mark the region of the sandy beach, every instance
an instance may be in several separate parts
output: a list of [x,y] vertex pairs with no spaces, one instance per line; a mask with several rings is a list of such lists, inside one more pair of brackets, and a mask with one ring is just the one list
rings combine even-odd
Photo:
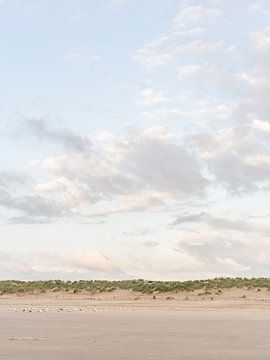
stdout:
[[198,312],[144,311],[122,311],[118,310],[113,312],[109,311],[81,313],[21,313],[1,312],[0,343],[0,360],[31,359],[46,360],[44,359],[95,359],[99,360],[114,359],[201,359],[209,360],[214,359],[269,359],[270,313],[238,312]]
[[195,295],[187,299],[187,294],[167,294],[157,295],[155,299],[149,295],[138,295],[131,292],[119,292],[91,296],[84,294],[79,295],[53,294],[24,296],[8,295],[0,297],[0,360],[31,359],[95,359],[99,360],[112,359],[225,359],[269,359],[270,315],[270,304],[267,292],[256,293],[251,291],[244,297],[239,290],[232,290],[217,299],[205,298]]

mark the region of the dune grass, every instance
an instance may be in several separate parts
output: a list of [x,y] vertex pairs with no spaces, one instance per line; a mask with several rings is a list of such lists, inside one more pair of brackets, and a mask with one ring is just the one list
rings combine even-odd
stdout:
[[103,280],[91,280],[69,281],[56,280],[40,281],[22,281],[12,280],[0,281],[0,294],[20,294],[35,293],[58,292],[78,293],[83,291],[86,292],[96,293],[103,292],[111,292],[118,289],[129,290],[140,293],[148,294],[168,292],[176,292],[201,290],[208,291],[234,288],[257,289],[266,288],[264,289],[270,290],[270,278],[253,278],[249,279],[245,278],[214,278],[216,279],[185,281],[153,281],[140,279],[134,280],[111,281]]

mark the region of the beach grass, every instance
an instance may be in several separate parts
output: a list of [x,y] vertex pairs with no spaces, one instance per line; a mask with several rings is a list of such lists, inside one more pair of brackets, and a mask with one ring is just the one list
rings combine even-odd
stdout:
[[170,292],[174,292],[202,290],[206,292],[213,290],[221,292],[223,289],[238,288],[250,290],[253,289],[265,289],[270,290],[270,278],[232,278],[223,277],[204,280],[180,281],[156,281],[140,279],[132,280],[109,281],[107,280],[90,280],[68,281],[58,280],[36,281],[26,281],[10,280],[0,281],[0,294],[20,294],[35,293],[58,292],[64,291],[72,293],[89,292],[93,293],[112,292],[115,290],[129,290],[140,293],[147,294]]

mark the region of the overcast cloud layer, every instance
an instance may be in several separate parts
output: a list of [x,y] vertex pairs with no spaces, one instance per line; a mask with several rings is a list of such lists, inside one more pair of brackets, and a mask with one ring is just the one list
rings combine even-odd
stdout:
[[44,279],[49,278],[127,278],[182,279],[221,276],[268,276],[270,267],[269,217],[270,157],[270,66],[270,0],[222,1],[117,1],[61,1],[0,1],[0,22],[4,55],[0,60],[4,74],[1,82],[0,187],[0,278]]

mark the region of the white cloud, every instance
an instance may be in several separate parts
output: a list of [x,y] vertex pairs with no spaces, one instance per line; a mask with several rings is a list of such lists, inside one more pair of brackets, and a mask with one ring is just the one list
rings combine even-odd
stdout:
[[95,250],[89,250],[84,252],[62,253],[63,254],[53,253],[46,250],[39,251],[29,252],[24,253],[16,252],[0,252],[0,278],[35,279],[39,279],[58,278],[59,276],[66,279],[97,278],[117,278],[121,276],[127,276],[119,268],[115,262],[105,256],[102,252]]
[[[84,145],[85,137],[75,136],[76,152],[66,148],[66,135],[60,136],[58,130],[53,133],[53,141],[65,144],[59,155],[51,156],[45,159],[41,164],[44,180],[34,185],[30,193],[22,194],[10,199],[8,193],[3,194],[2,205],[16,212],[10,222],[29,222],[29,218],[33,217],[33,223],[40,219],[41,224],[61,217],[100,216],[118,213],[123,213],[162,209],[170,199],[181,201],[187,198],[197,197],[204,192],[208,182],[201,174],[200,165],[188,152],[184,145],[179,143],[177,136],[168,132],[165,127],[157,126],[142,130],[131,131],[119,139],[96,138],[94,143],[86,138],[91,144],[91,152]],[[51,141],[51,132],[41,131],[47,141]],[[75,139],[73,135],[68,132],[68,139]],[[72,149],[74,144],[72,140]]]
[[218,231],[201,230],[200,233],[196,232],[184,233],[175,237],[172,241],[172,247],[178,252],[186,254],[195,258],[199,262],[203,263],[203,272],[208,272],[216,273],[217,276],[224,275],[230,276],[233,274],[240,276],[247,276],[253,267],[253,272],[262,271],[264,265],[257,261],[257,256],[253,253],[256,246],[256,244],[248,241],[240,237],[228,237],[226,233],[222,234]]
[[180,60],[182,55],[189,54],[194,56],[212,53],[219,49],[222,44],[221,40],[204,40],[201,38],[205,30],[203,26],[206,24],[210,24],[212,20],[215,21],[219,18],[222,13],[220,9],[209,7],[206,3],[205,5],[187,6],[183,6],[177,13],[170,26],[166,31],[147,43],[140,49],[136,53],[135,58],[139,63],[149,67],[154,66],[164,66],[174,62]]
[[254,120],[253,121],[251,126],[256,130],[259,130],[267,132],[270,132],[270,124],[269,122],[256,119]]
[[187,6],[180,9],[176,15],[173,21],[175,26],[182,28],[180,27],[185,27],[196,24],[202,20],[207,21],[214,19],[215,19],[221,16],[221,12],[219,9],[201,5],[198,5],[194,6]]
[[162,108],[158,109],[147,111],[142,112],[140,115],[143,119],[150,120],[162,119],[175,118],[179,117],[185,113],[176,108]]
[[233,128],[223,129],[210,134],[202,135],[204,134],[198,136],[198,144],[201,150],[200,152],[203,159],[209,160],[214,159],[223,155],[231,151],[245,143],[249,140],[249,135],[245,131],[245,129],[238,129],[238,131]]
[[113,7],[120,7],[128,3],[131,0],[106,0],[109,5]]
[[[257,189],[268,188],[269,184],[269,167],[264,165],[268,165],[269,149],[269,134],[266,132],[261,132],[261,129],[255,130],[252,122],[250,126],[229,128],[204,134],[199,134],[194,137],[198,152],[198,156],[200,156],[209,170],[215,177],[217,183],[225,185],[231,191],[237,193],[244,191],[254,191]],[[257,149],[263,149],[263,153],[259,153]]]
[[162,95],[162,93],[155,93],[155,91],[153,89],[147,88],[141,91],[141,95],[142,99],[140,100],[138,104],[143,107],[147,107],[156,105],[166,103],[170,101],[169,99]]
[[154,46],[153,43],[146,44],[143,48],[138,50],[136,54],[135,58],[139,63],[149,67],[154,66],[164,66],[174,62],[181,59],[182,55],[188,54],[192,56],[198,56],[210,54],[217,51],[221,47],[222,43],[221,41],[209,41],[196,40],[189,42],[180,42],[176,41],[172,44],[167,44],[165,43],[162,47]]
[[203,64],[193,64],[191,65],[185,65],[179,68],[179,69],[177,72],[178,79],[180,80],[187,77],[200,75],[207,65]]
[[254,32],[252,35],[251,40],[252,38],[254,48],[257,53],[264,55],[262,54],[267,54],[270,50],[270,27],[268,27],[260,31]]
[[270,165],[270,155],[256,154],[254,155],[250,155],[245,158],[244,161],[246,164],[256,168],[257,166],[258,168],[267,166],[268,168]]
[[64,259],[64,263],[65,263],[70,267],[76,269],[84,270],[101,271],[106,273],[107,272],[113,272],[117,270],[119,270],[118,269],[115,263],[104,256],[101,252],[97,251],[87,251],[83,253],[79,252],[72,253],[71,255],[67,255]]
[[198,54],[202,54],[206,53],[207,54],[215,51],[222,45],[222,41],[205,41],[197,40],[187,44],[183,44],[176,46],[175,51],[175,56],[182,55],[180,54],[190,53],[191,55]]
[[230,258],[223,258],[217,257],[217,264],[224,266],[224,265],[233,271],[237,271],[244,272],[248,270],[250,270],[250,266],[244,266],[236,261]]
[[99,62],[103,60],[103,57],[102,57],[98,55],[87,55],[79,53],[70,53],[66,55],[65,55],[63,59],[67,61],[74,62],[91,63],[95,62]]

